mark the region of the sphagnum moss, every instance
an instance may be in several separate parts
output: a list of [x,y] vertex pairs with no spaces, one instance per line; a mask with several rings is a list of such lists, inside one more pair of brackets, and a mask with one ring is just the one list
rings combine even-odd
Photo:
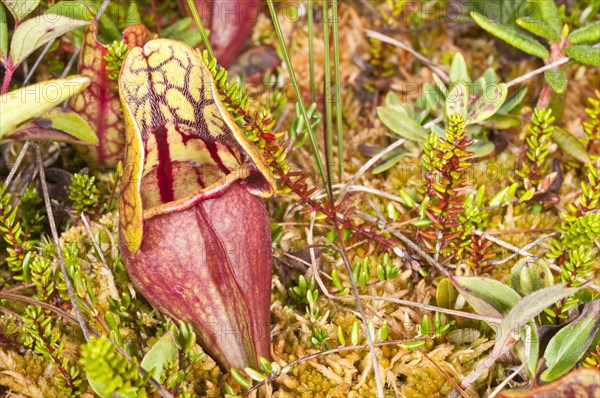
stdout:
[[[168,328],[165,318],[148,306],[131,287],[119,257],[115,215],[106,215],[97,221],[93,214],[92,228],[107,259],[106,265],[98,258],[86,229],[77,225],[64,232],[62,239],[63,244],[77,243],[81,278],[87,279],[99,313],[113,316],[103,325],[101,319],[88,319],[90,326],[119,340],[140,359]],[[398,343],[377,347],[378,360],[385,374],[386,393],[392,396],[423,397],[444,396],[452,387],[451,383],[423,354],[428,356],[456,382],[469,373],[478,361],[487,356],[492,345],[493,332],[470,320],[459,318],[454,333],[429,340],[419,349],[410,349]],[[274,357],[281,366],[322,350],[310,340],[315,330],[328,330],[327,344],[332,348],[351,343],[350,331],[357,324],[356,343],[365,343],[354,302],[329,299],[321,290],[316,305],[320,314],[313,319],[305,313],[307,304],[289,296],[290,279],[297,281],[301,270],[284,265],[273,274],[271,301],[272,330],[271,345]],[[350,45],[339,55],[348,62],[342,70],[344,83],[352,84],[361,91],[344,90],[344,126],[347,131],[345,173],[354,173],[367,161],[352,150],[359,145],[387,144],[387,131],[374,116],[377,99],[362,101],[361,64],[350,59],[370,60],[368,41],[361,28],[374,27],[370,12],[363,15],[350,3],[340,5],[341,39]],[[531,229],[551,231],[564,220],[561,214],[577,197],[581,182],[586,179],[582,168],[572,160],[567,162],[554,144],[548,144],[546,131],[533,146],[550,150],[535,180],[550,172],[550,160],[560,159],[564,178],[556,208],[538,209],[527,203],[503,203],[497,206],[478,206],[485,214],[486,221],[479,223],[468,217],[459,217],[462,223],[490,233],[520,248],[541,235]],[[276,397],[372,397],[376,389],[367,348],[324,354],[298,364],[275,380]],[[429,266],[411,250],[392,260],[399,268],[401,275],[386,282],[378,281],[377,266],[383,263],[382,251],[369,237],[359,236],[347,246],[352,264],[371,264],[359,293],[434,304],[438,279],[422,278],[417,271]],[[231,94],[227,105],[238,121],[243,119],[248,137],[268,155],[271,168],[286,170],[288,160],[297,163],[297,169],[306,169],[312,155],[306,148],[296,148],[287,159],[287,149],[277,148],[284,133],[271,140],[262,139],[276,123],[286,131],[294,112],[287,119],[282,92],[275,88],[278,99],[271,113],[263,112],[266,92],[250,102],[228,83],[224,74],[213,62],[211,72],[220,73],[223,88]],[[26,394],[21,377],[31,375],[30,395],[66,396],[56,383],[57,368],[28,352],[22,356],[16,355],[20,341],[12,335],[22,326],[17,319],[2,315],[0,321],[6,344],[0,352],[1,373],[0,384],[11,387],[11,393]],[[507,56],[485,34],[472,39],[459,32],[455,35],[445,35],[439,21],[433,21],[433,28],[409,12],[409,27],[419,29],[409,33],[417,50],[440,64],[452,58],[453,52],[431,51],[440,48],[469,48],[467,57],[470,65],[477,59],[496,64],[498,58]],[[281,233],[275,241],[276,249],[301,249],[310,243],[319,245],[332,229],[332,223],[320,214],[313,229],[310,216],[297,211],[307,209],[306,203],[298,207],[290,187],[280,186],[281,190],[271,213]],[[477,188],[485,186],[485,202],[505,186],[507,178],[518,167],[520,140],[518,128],[506,131],[508,148],[486,160],[477,160],[471,165],[465,197],[476,194]],[[389,326],[388,340],[415,337],[415,329],[430,312],[377,300],[364,300],[367,316],[373,320],[376,340],[384,318]],[[420,183],[419,145],[413,145],[397,167],[380,174],[366,173],[353,183],[365,189],[376,189],[395,195]],[[409,226],[416,216],[415,208],[397,200],[394,217],[387,214],[389,200],[366,193],[353,193],[338,213],[354,207],[358,210],[342,221],[360,223],[360,212],[375,214],[387,221],[386,228],[395,228],[413,238]],[[225,383],[231,383],[239,393],[244,392],[207,357],[193,366],[186,381],[186,389],[197,396],[222,397]],[[405,82],[432,82],[431,72],[413,61],[409,53],[398,54],[402,61],[389,80],[390,89],[412,96],[402,87]],[[334,252],[316,256],[326,288],[336,295],[329,277],[336,271],[343,286],[349,286],[349,278]],[[81,339],[75,327],[56,317],[62,332],[63,355],[76,362]],[[500,362],[492,374],[485,374],[466,393],[472,398],[506,378],[512,369]],[[597,148],[598,102],[590,102],[589,120],[583,127],[588,138],[583,143],[590,152]],[[582,94],[597,86],[597,74],[582,67],[569,83],[569,90],[576,86]],[[393,17],[402,13],[402,2],[394,0],[391,14],[386,3],[371,6],[375,16],[382,10],[392,26],[405,29],[404,23]],[[269,20],[263,18],[254,36],[256,42],[276,44]],[[295,25],[293,60],[304,61],[305,31]],[[489,272],[496,280],[505,281],[516,258]],[[582,218],[564,238],[574,245],[581,243]],[[510,62],[510,75],[520,76],[523,68],[534,69],[534,64]],[[567,107],[568,116],[557,116],[557,126],[582,118]],[[550,244],[546,241],[528,251],[540,256],[547,254]],[[3,270],[7,288],[15,286],[17,274]],[[25,304],[4,300],[8,309],[22,314]],[[494,261],[512,254],[493,245]],[[390,67],[388,56],[382,53],[374,66]],[[113,180],[110,187],[98,190],[103,199],[112,194],[115,185]],[[461,338],[472,328],[480,328],[478,338]],[[283,84],[286,71],[279,69],[271,76]],[[305,196],[314,183],[308,178],[307,184],[296,191]],[[376,225],[367,225],[377,236],[389,236]],[[525,121],[530,111],[526,105],[516,112]],[[489,139],[492,132],[485,129],[476,138]],[[458,272],[471,273],[475,267],[465,268],[457,264]],[[393,58],[396,49],[387,44],[382,44]],[[107,181],[107,173],[99,172],[97,182]],[[317,60],[316,75],[323,76],[322,66]],[[469,244],[468,236],[461,236],[460,245]],[[69,309],[63,294],[58,303]],[[97,211],[115,211],[107,204]],[[305,278],[309,280],[313,269],[306,268]],[[81,396],[92,396],[88,385]],[[299,66],[300,85],[306,81]],[[50,250],[39,254],[52,260]],[[460,232],[466,235],[473,232],[466,227]],[[428,35],[417,34],[422,28],[427,29]],[[292,29],[287,20],[283,30]],[[530,178],[531,167],[523,175]],[[535,164],[544,159],[534,156]],[[35,215],[24,215],[35,222]]]

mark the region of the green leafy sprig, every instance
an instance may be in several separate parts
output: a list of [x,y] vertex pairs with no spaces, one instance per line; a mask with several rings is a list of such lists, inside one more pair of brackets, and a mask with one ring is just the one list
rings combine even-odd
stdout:
[[443,256],[442,263],[446,263],[456,257],[460,258],[462,251],[461,237],[463,233],[458,215],[464,212],[465,191],[470,163],[466,160],[473,155],[466,148],[474,142],[466,136],[464,116],[453,114],[449,116],[449,126],[444,132],[444,139],[431,132],[424,148],[423,165],[425,176],[425,197],[422,203],[422,208],[427,219],[431,221],[430,225],[423,228],[420,232],[422,236],[440,246],[436,250]]

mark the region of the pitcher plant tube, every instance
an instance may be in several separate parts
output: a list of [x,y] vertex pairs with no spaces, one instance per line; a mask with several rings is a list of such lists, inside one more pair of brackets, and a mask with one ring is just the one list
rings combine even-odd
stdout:
[[275,193],[273,177],[261,154],[242,133],[220,99],[214,82],[199,53],[183,43],[165,39],[157,39],[130,51],[123,64],[119,81],[119,91],[124,110],[126,130],[126,153],[119,205],[120,223],[120,245],[128,272],[136,288],[155,308],[172,317],[191,323],[197,331],[202,347],[224,368],[256,367],[260,356],[269,357],[269,314],[271,275],[271,241],[268,216],[262,200]]

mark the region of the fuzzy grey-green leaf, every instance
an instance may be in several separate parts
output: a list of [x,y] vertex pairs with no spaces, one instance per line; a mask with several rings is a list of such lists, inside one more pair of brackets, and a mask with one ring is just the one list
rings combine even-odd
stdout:
[[588,45],[581,44],[579,45],[573,45],[565,48],[565,52],[568,56],[577,61],[587,65],[596,66],[596,67],[600,66],[600,48],[595,47]]
[[462,82],[452,87],[446,99],[446,114],[448,115],[457,114],[466,117],[467,113],[467,109],[469,101],[469,94],[466,87]]
[[494,83],[490,83],[483,87],[481,96],[470,106],[466,122],[468,124],[476,124],[488,118],[496,113],[500,108],[506,99],[507,93],[507,86],[503,83],[498,84]]
[[497,113],[482,121],[479,124],[487,128],[496,129],[507,129],[519,126],[521,124],[521,120],[517,116],[501,114]]
[[447,89],[444,87],[445,92],[443,92],[437,87],[429,83],[425,83],[423,88],[424,92],[423,96],[428,107],[437,115],[443,113],[444,102],[447,95]]
[[536,35],[544,38],[550,41],[558,41],[562,38],[559,33],[553,29],[546,23],[544,21],[533,18],[524,17],[517,19],[516,23],[523,28]]
[[582,27],[571,32],[568,37],[571,44],[580,44],[594,42],[600,40],[600,21],[596,21]]
[[441,79],[437,74],[433,73],[432,76],[436,86],[444,96],[447,96],[448,93],[447,88],[444,83]]
[[560,15],[556,6],[555,0],[538,0],[537,2],[539,6],[540,13],[543,21],[551,28],[557,32],[561,32],[561,20]]
[[399,162],[402,158],[406,157],[409,153],[407,150],[399,149],[393,153],[390,157],[385,159],[381,164],[374,168],[373,173],[378,174],[383,172],[391,168]]
[[513,28],[496,23],[488,18],[476,12],[472,12],[471,16],[480,27],[497,37],[526,53],[543,59],[549,57],[549,52],[544,46],[534,39],[524,34]]
[[475,158],[479,158],[487,156],[492,153],[495,149],[495,144],[490,141],[479,140],[475,140],[475,142],[470,146],[466,149],[474,153],[473,156]]
[[528,85],[523,85],[506,99],[503,104],[497,112],[497,114],[506,114],[513,110],[515,107],[521,103],[527,93]]
[[565,71],[561,69],[551,69],[546,71],[544,75],[546,80],[552,89],[557,93],[562,94],[566,90],[568,82],[567,80],[567,76]]

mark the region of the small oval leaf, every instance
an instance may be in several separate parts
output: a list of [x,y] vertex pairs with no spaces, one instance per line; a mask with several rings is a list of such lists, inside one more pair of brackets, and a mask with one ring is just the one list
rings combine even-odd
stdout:
[[45,14],[41,16],[27,20],[16,28],[11,41],[11,54],[13,65],[18,65],[34,51],[49,41],[62,35],[76,28],[84,26],[90,23],[90,21],[80,20],[76,20],[62,15],[52,14]]
[[583,163],[588,163],[590,159],[585,146],[575,137],[571,133],[564,129],[555,125],[552,132],[552,140],[567,154]]
[[449,278],[443,278],[440,282],[437,288],[436,293],[436,301],[438,306],[443,308],[452,309],[456,300],[459,294]]
[[399,110],[402,108],[395,108],[377,107],[377,114],[382,122],[395,133],[402,137],[412,141],[422,141],[426,139],[427,131],[423,127],[409,117],[404,110]]
[[490,278],[476,277],[457,277],[455,280],[455,285],[458,290],[466,300],[479,314],[491,316],[501,317],[505,315],[518,303],[521,298],[518,293],[508,286],[499,281]]
[[544,75],[546,80],[553,90],[554,91],[560,94],[566,90],[568,82],[567,80],[567,76],[565,71],[561,69],[551,69],[546,71]]
[[164,366],[168,361],[177,359],[178,352],[174,337],[171,332],[168,332],[160,338],[150,349],[146,354],[141,362],[141,366],[144,370],[148,371],[155,380],[160,380]]
[[492,116],[500,109],[506,98],[508,90],[504,83],[496,84],[498,83],[491,83],[483,87],[481,96],[470,106],[466,122],[468,124],[476,124]]
[[467,109],[469,101],[469,94],[464,83],[459,83],[450,89],[450,91],[446,99],[446,115],[458,114],[466,118],[467,114]]

